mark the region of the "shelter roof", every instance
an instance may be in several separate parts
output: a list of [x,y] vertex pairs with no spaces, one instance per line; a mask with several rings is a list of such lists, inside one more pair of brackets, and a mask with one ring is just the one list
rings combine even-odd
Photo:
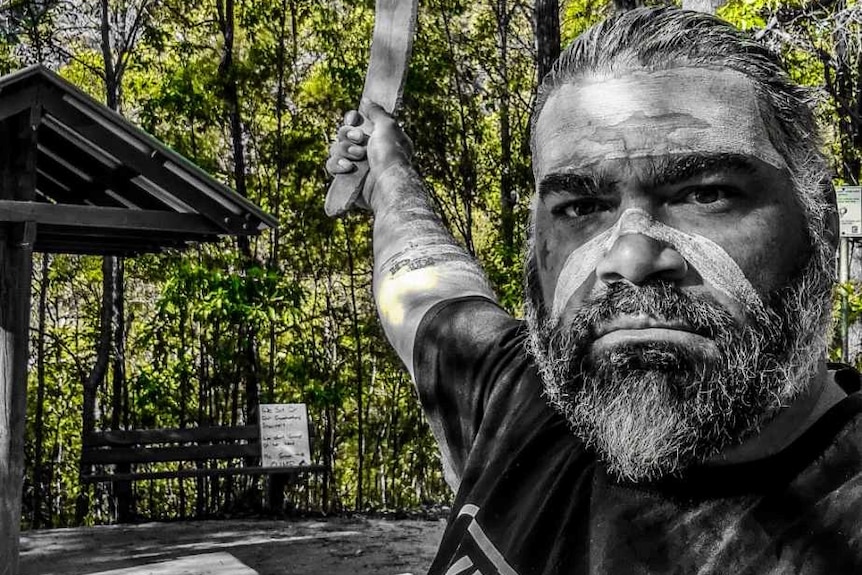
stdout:
[[17,156],[18,161],[5,166],[17,165],[22,173],[17,185],[28,188],[14,195],[0,192],[0,222],[36,222],[34,250],[48,252],[112,254],[123,255],[187,247],[190,243],[212,241],[226,235],[253,235],[277,223],[271,216],[138,127],[43,66],[34,66],[0,78],[0,130],[6,134],[0,142],[0,154]]

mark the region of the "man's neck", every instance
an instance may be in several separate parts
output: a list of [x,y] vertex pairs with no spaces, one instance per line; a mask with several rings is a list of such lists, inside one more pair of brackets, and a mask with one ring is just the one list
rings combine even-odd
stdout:
[[805,391],[789,406],[780,408],[779,412],[754,435],[739,445],[730,447],[709,461],[713,465],[723,465],[739,463],[760,459],[776,454],[788,446],[805,432],[828,410],[846,396],[842,389],[835,382],[832,374],[828,371],[825,362],[820,364],[818,370]]

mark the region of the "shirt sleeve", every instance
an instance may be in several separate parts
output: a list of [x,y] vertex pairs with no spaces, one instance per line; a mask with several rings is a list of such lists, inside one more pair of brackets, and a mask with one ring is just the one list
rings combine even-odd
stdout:
[[465,464],[488,409],[488,405],[502,374],[510,370],[513,362],[523,362],[524,356],[523,322],[515,319],[494,302],[482,297],[467,297],[439,303],[426,314],[419,326],[414,353],[415,380],[422,405],[441,450],[447,483],[456,492],[465,468]]

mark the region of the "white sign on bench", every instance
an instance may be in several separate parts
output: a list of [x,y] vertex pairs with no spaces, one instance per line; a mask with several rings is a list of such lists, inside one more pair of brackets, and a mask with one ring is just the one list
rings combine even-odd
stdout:
[[311,465],[311,459],[308,428],[307,408],[305,404],[260,404],[260,418],[261,467],[285,467]]

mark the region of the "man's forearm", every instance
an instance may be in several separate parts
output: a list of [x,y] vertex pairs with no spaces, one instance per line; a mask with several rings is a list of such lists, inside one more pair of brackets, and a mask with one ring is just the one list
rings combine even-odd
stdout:
[[373,240],[374,248],[374,291],[378,309],[386,334],[395,349],[413,376],[413,352],[416,334],[421,319],[429,309],[439,302],[454,298],[475,295],[495,299],[483,272],[474,258],[456,242],[432,208],[421,180],[412,168],[402,163],[389,168],[377,178],[371,203],[375,215]]

